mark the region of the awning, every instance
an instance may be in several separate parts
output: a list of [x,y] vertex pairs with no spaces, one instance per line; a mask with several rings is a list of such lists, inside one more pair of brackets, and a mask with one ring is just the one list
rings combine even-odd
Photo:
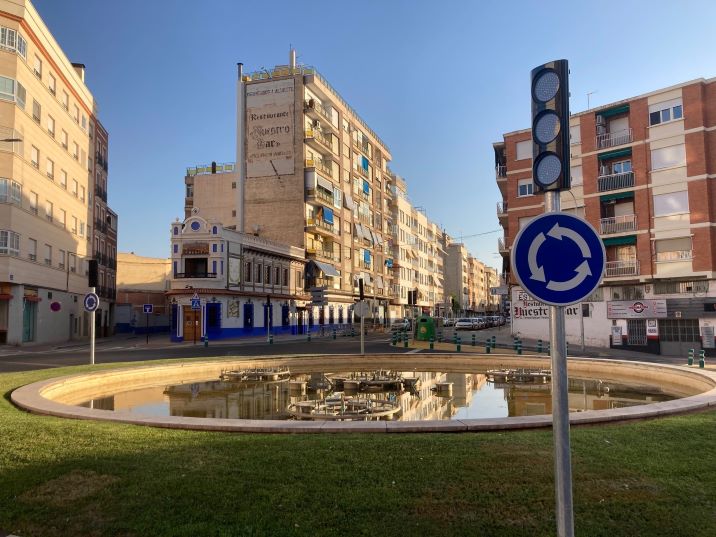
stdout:
[[624,149],[602,153],[597,156],[600,161],[623,157],[630,156],[632,155],[632,151],[631,147]]
[[371,260],[371,254],[369,250],[364,250],[364,255],[363,253],[364,261],[365,263],[370,264]]
[[368,181],[364,180],[363,181],[363,191],[365,194],[369,194],[370,190],[370,187]]
[[325,222],[332,225],[334,223],[333,220],[333,210],[329,208],[325,207],[322,207],[323,219]]
[[385,262],[386,267],[390,269],[394,268],[393,267],[393,259],[386,259]]
[[376,275],[376,279],[375,277],[376,283],[376,287],[380,289],[383,289],[384,287],[384,283],[383,279],[381,275]]
[[605,246],[633,245],[637,244],[637,238],[634,234],[629,236],[617,237],[604,238],[603,242]]
[[351,195],[347,193],[344,193],[344,206],[348,209],[352,211],[354,210],[355,205]]
[[629,112],[629,104],[625,104],[611,108],[595,112],[595,114],[606,118],[611,117]]
[[382,245],[383,244],[383,240],[380,234],[375,233],[374,235],[377,243]]
[[335,277],[339,276],[339,274],[335,268],[331,265],[326,263],[315,260],[310,260],[309,263],[314,265],[322,271],[326,276]]
[[325,179],[319,175],[318,177],[317,175],[317,184],[328,191],[332,193],[333,191],[333,186],[331,182]]
[[600,201],[603,202],[619,199],[634,198],[634,191],[628,192],[622,192],[604,195],[600,196]]
[[366,273],[361,273],[361,277],[363,278],[364,282],[364,283],[369,284],[369,285],[373,283],[373,279],[370,274]]
[[361,156],[361,164],[362,168],[366,171],[368,171],[369,167],[369,162],[367,157],[363,156]]
[[355,231],[355,235],[359,238],[364,238],[364,232],[362,227],[360,223],[354,223]]

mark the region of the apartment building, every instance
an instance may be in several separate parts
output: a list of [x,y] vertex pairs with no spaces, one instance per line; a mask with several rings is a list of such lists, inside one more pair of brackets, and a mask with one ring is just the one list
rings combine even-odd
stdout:
[[[84,82],[84,66],[70,62],[29,0],[1,0],[0,8],[0,341],[7,344],[48,343],[83,337],[89,333],[89,317],[83,311],[81,298],[87,291],[87,260],[93,256],[94,171],[93,159],[97,127],[95,100]],[[110,313],[112,293],[103,293],[103,309]],[[112,270],[105,272],[105,287],[114,289]],[[111,320],[97,315],[98,326],[110,326]],[[116,245],[116,228],[112,241]]]
[[[391,207],[392,213],[390,224],[393,237],[393,255],[392,259],[393,277],[393,284],[391,304],[394,311],[394,317],[411,317],[419,313],[424,313],[437,316],[444,312],[444,251],[441,244],[442,230],[433,222],[428,219],[423,209],[415,207],[409,201],[406,182],[400,176],[390,173],[393,192]],[[408,291],[417,291],[415,308],[408,304]]]
[[[601,235],[607,254],[606,272],[601,287],[581,305],[567,308],[568,341],[579,342],[583,324],[586,344],[621,347],[658,353],[684,355],[690,347],[713,353],[716,318],[716,191],[716,158],[712,150],[716,145],[716,79],[698,79],[571,115],[570,122],[572,191],[560,193],[562,210],[587,219]],[[494,144],[497,183],[503,198],[496,211],[505,236],[498,241],[505,272],[509,273],[511,245],[519,229],[532,218],[544,211],[543,196],[533,194],[531,162],[532,146],[530,129],[503,134],[503,141]],[[511,276],[513,328],[531,337],[546,333],[548,309],[521,290]]]
[[[170,289],[167,293],[171,309],[171,341],[199,341],[206,336],[211,340],[248,335],[265,335],[269,329],[272,333],[303,333],[318,324],[343,323],[348,308],[330,309],[330,318],[313,318],[311,309],[305,306],[308,299],[304,291],[305,262],[303,249],[223,227],[221,222],[195,214],[182,221],[176,221],[171,224],[171,260]],[[193,307],[194,298],[199,300],[198,308]]]
[[470,254],[463,243],[450,242],[446,245],[445,270],[445,280],[444,293],[454,313],[461,313],[470,311],[470,292],[468,283]]

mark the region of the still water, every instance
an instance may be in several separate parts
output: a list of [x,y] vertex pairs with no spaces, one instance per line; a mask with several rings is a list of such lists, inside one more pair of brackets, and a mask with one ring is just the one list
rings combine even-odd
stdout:
[[[176,416],[208,418],[255,419],[285,420],[290,419],[383,419],[407,421],[494,418],[547,414],[551,414],[551,394],[548,374],[526,382],[482,373],[460,373],[379,371],[323,372],[292,374],[286,369],[274,374],[239,374],[220,379],[123,391],[81,403],[80,406],[111,411],[121,410],[145,416]],[[676,398],[657,386],[641,385],[637,386],[591,379],[569,379],[569,411],[599,410],[647,404]]]

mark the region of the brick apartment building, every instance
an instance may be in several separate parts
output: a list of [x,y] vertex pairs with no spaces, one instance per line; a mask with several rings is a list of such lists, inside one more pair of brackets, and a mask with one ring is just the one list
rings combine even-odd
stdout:
[[[587,219],[601,235],[608,256],[605,276],[600,288],[581,306],[567,308],[568,341],[578,343],[582,330],[587,345],[620,346],[665,354],[685,354],[689,348],[706,348],[709,354],[713,352],[713,329],[716,317],[716,79],[698,79],[572,115],[570,121],[572,192],[561,192],[561,209]],[[504,229],[504,238],[499,239],[499,248],[510,284],[514,330],[535,337],[545,333],[547,323],[545,309],[524,293],[509,274],[511,245],[519,229],[544,210],[543,195],[533,195],[530,129],[503,134],[503,141],[494,144],[497,183],[503,198],[497,207],[498,220]]]

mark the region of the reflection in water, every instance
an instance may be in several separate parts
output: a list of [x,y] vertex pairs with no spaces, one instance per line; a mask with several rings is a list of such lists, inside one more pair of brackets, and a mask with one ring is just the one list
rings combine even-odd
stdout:
[[[350,407],[354,414],[331,419],[392,419],[404,421],[466,419],[551,414],[551,386],[549,382],[509,382],[477,373],[406,372],[382,371],[335,373],[318,372],[294,374],[287,371],[277,375],[223,375],[226,379],[131,390],[87,401],[80,406],[106,410],[123,410],[143,415],[160,416],[165,415],[210,418],[273,420],[298,419],[289,411],[331,405],[333,410]],[[674,399],[656,386],[640,386],[586,379],[569,379],[569,411],[599,410],[644,404]],[[372,407],[393,410],[380,417],[375,417],[363,409]],[[309,415],[300,415],[300,419],[315,419]]]

